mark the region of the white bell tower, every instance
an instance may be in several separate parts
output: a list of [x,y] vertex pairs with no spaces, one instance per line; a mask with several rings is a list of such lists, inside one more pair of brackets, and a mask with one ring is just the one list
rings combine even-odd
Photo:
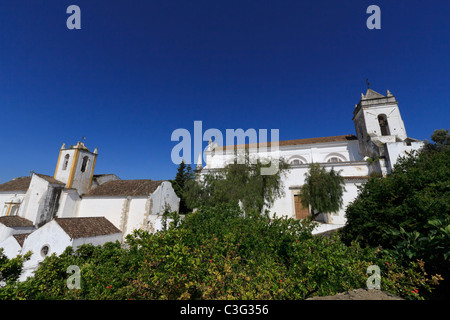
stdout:
[[387,94],[383,95],[368,88],[366,94],[361,94],[361,98],[359,102],[355,107],[353,114],[353,119],[362,154],[371,157],[373,153],[370,146],[370,141],[378,145],[391,142],[403,142],[407,137],[405,127],[399,111],[398,102],[388,89]]
[[97,148],[91,153],[88,148],[86,148],[83,142],[78,142],[77,145],[66,148],[64,143],[61,147],[55,173],[54,178],[66,184],[66,188],[73,188],[77,190],[80,195],[88,192],[91,185],[95,167],[96,160],[98,152]]

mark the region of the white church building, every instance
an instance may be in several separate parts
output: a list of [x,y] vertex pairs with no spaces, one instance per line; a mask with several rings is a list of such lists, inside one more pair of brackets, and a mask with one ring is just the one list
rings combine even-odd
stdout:
[[121,180],[115,174],[97,175],[93,174],[98,153],[96,148],[93,153],[80,141],[74,146],[67,147],[63,144],[60,150],[54,176],[33,173],[29,176],[16,178],[0,185],[0,246],[7,257],[11,258],[29,251],[33,252],[31,259],[24,264],[23,279],[39,265],[45,257],[54,253],[61,254],[67,246],[77,247],[85,243],[100,245],[110,241],[123,241],[125,236],[138,229],[154,232],[162,228],[162,214],[167,209],[171,212],[179,210],[179,200],[169,181],[155,181],[147,179],[137,180]]
[[[258,144],[248,144],[240,147],[248,152],[261,158],[284,158],[290,165],[290,170],[283,179],[285,196],[275,201],[274,205],[269,210],[271,215],[284,216],[296,218],[304,218],[310,214],[310,208],[303,208],[299,196],[300,187],[304,184],[305,174],[309,169],[309,163],[317,163],[329,170],[340,171],[345,180],[345,192],[343,198],[343,208],[337,212],[318,215],[319,219],[326,224],[319,226],[321,232],[344,225],[346,221],[345,208],[357,195],[357,187],[367,180],[371,175],[376,174],[384,176],[390,173],[398,158],[422,147],[423,142],[407,136],[396,98],[388,91],[385,96],[369,88],[365,94],[361,94],[361,99],[355,106],[353,112],[353,120],[356,131],[356,136],[352,134],[324,137],[279,141],[276,148],[271,149],[271,142],[267,143],[266,150],[261,151]],[[236,161],[238,146],[229,146],[223,147],[211,141],[205,151],[206,165],[198,164],[197,169],[202,175]]]
[[[98,152],[96,148],[92,153],[81,141],[74,146],[61,146],[54,176],[35,173],[0,184],[0,247],[9,258],[32,251],[32,258],[25,263],[22,279],[31,274],[45,258],[52,253],[61,254],[67,246],[76,247],[85,243],[99,245],[109,241],[123,241],[124,237],[137,228],[153,232],[162,228],[162,214],[165,209],[178,212],[180,199],[176,195],[170,182],[147,180],[121,180],[115,174],[95,175],[94,171]],[[311,210],[302,206],[298,195],[310,163],[318,163],[326,168],[340,171],[345,180],[344,206],[337,212],[320,214],[322,232],[345,225],[345,208],[357,195],[357,187],[374,174],[385,176],[390,173],[398,158],[422,147],[423,142],[407,136],[397,101],[389,91],[384,95],[368,89],[353,110],[353,120],[357,135],[351,134],[283,141],[279,141],[276,151],[269,148],[261,153],[258,145],[246,145],[247,149],[263,158],[283,157],[290,165],[290,170],[283,179],[285,196],[277,200],[269,210],[273,214],[295,218],[306,218]],[[198,164],[197,171],[204,174],[233,162],[236,156],[234,145],[230,149],[211,142],[205,151],[206,165]]]

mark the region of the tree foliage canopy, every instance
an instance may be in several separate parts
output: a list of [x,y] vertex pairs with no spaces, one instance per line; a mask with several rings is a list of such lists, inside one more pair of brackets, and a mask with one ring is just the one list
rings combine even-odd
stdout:
[[[440,273],[445,279],[450,277],[450,151],[448,135],[448,130],[436,130],[432,136],[433,143],[427,142],[421,151],[412,152],[409,156],[399,159],[391,174],[384,178],[378,177],[372,177],[360,188],[358,196],[346,209],[347,224],[342,232],[343,239],[348,243],[356,239],[365,245],[382,247],[390,250],[391,254],[400,261],[406,261],[422,259],[428,264],[430,272]],[[449,281],[445,281],[447,289],[447,295],[450,291]]]
[[333,168],[329,171],[328,171],[317,163],[310,163],[309,170],[305,175],[305,182],[300,190],[301,200],[304,207],[311,206],[311,209],[313,218],[320,213],[329,213],[339,211],[343,204],[343,194],[345,190],[344,183],[344,178],[337,172]]
[[[423,266],[413,263],[406,267],[401,266],[393,260],[387,260],[377,248],[362,248],[358,244],[346,245],[337,237],[312,237],[310,221],[271,217],[265,214],[245,215],[237,205],[221,204],[214,207],[201,207],[195,212],[190,214],[176,227],[171,227],[167,231],[151,234],[137,229],[134,234],[127,236],[125,246],[118,242],[106,244],[102,246],[82,245],[75,251],[69,246],[61,256],[52,255],[46,258],[33,277],[24,282],[10,282],[0,290],[0,299],[197,299],[304,299],[314,295],[329,295],[366,286],[367,278],[366,269],[373,264],[377,264],[383,272],[383,290],[405,297],[417,299],[425,292],[433,287],[430,277],[424,275]],[[67,268],[74,265],[80,267],[80,289],[69,289],[67,285],[68,276]]]
[[242,164],[238,163],[229,164],[220,169],[212,170],[195,180],[188,182],[185,194],[187,205],[191,208],[203,206],[214,206],[218,204],[227,203],[237,204],[241,203],[246,213],[251,212],[261,213],[264,209],[272,206],[275,200],[284,195],[282,178],[286,173],[289,167],[283,159],[279,159],[279,170],[274,175],[261,175],[261,169],[265,166],[259,159],[253,163],[246,162]]
[[184,193],[187,185],[191,181],[195,179],[195,175],[190,164],[187,166],[183,160],[178,166],[176,175],[174,179],[175,180],[171,180],[172,185],[176,194],[180,199],[179,213],[184,214],[189,212],[189,208],[187,207]]

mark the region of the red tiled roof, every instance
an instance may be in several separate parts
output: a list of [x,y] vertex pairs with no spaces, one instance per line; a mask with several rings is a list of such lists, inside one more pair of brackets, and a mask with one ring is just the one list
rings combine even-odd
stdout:
[[[27,191],[29,187],[31,181],[31,177],[29,176],[25,176],[27,177],[19,177],[12,180],[8,182],[1,184],[0,185],[0,192],[13,191]],[[47,175],[34,173],[36,175],[52,184],[66,185],[62,182],[53,178],[53,177]]]
[[369,176],[344,176],[342,177],[346,180],[365,180],[369,179]]
[[[279,141],[279,146],[305,145],[310,144],[323,143],[338,142],[342,142],[354,140],[358,140],[356,136],[349,134],[351,135],[344,135],[324,137],[310,138],[303,139],[289,140]],[[235,146],[217,147],[216,146],[216,150],[224,150],[224,148],[229,148],[234,147],[235,150],[238,146],[242,147],[242,145],[233,145]],[[258,144],[245,144],[245,149],[249,148],[254,148],[260,145]],[[267,147],[271,147],[271,142],[267,142]]]
[[35,173],[36,175],[52,184],[66,185],[65,184],[65,183],[58,180],[52,177],[47,175],[39,174]]
[[121,231],[117,228],[108,220],[104,217],[80,217],[76,218],[55,218],[55,220],[62,229],[73,239],[92,237],[111,234],[120,233]]
[[105,183],[99,186],[92,190],[84,196],[147,196],[154,192],[157,188],[164,181],[140,180],[113,180]]
[[10,228],[17,227],[33,227],[33,223],[31,221],[21,217],[17,216],[4,216],[0,217],[0,223],[8,227],[12,227]]
[[23,246],[23,244],[25,240],[28,236],[31,233],[24,233],[20,234],[14,234],[13,236],[19,244],[22,248]]
[[1,184],[0,185],[0,192],[9,191],[27,191],[29,187],[31,181],[31,177],[27,176],[28,177],[19,177],[12,180],[8,182]]

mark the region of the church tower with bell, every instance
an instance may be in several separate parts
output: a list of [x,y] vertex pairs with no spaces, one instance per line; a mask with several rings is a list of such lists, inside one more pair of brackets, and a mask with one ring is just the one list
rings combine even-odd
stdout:
[[54,178],[66,184],[66,188],[70,189],[71,188],[76,189],[80,195],[87,193],[89,191],[92,181],[98,152],[97,148],[92,152],[85,146],[83,142],[79,142],[74,146],[66,147],[64,143],[60,150],[57,165],[55,171]]
[[405,155],[405,151],[412,149],[412,143],[416,144],[419,140],[408,138],[405,128],[395,96],[388,90],[385,96],[373,90],[368,87],[366,94],[361,94],[361,98],[353,112],[353,119],[361,153],[366,158],[370,158],[376,161],[377,168],[372,164],[372,170],[385,175],[391,171],[392,165],[400,155]]

